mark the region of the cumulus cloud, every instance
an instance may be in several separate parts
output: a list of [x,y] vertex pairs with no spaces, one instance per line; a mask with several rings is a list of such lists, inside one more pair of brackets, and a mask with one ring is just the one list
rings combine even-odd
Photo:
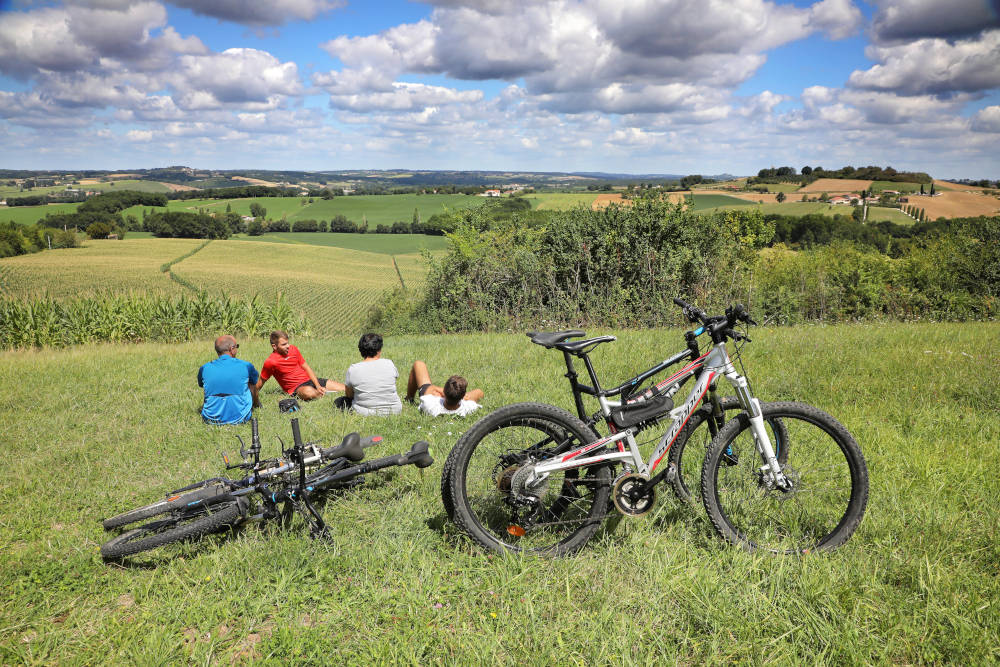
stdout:
[[390,91],[380,92],[365,92],[360,94],[332,95],[330,99],[330,107],[344,109],[358,112],[365,112],[375,110],[393,110],[400,111],[424,109],[428,107],[451,104],[477,102],[483,98],[483,92],[478,90],[460,91],[444,87],[413,83],[393,83]]
[[294,20],[312,20],[321,14],[346,5],[342,0],[267,0],[263,2],[247,2],[243,0],[167,0],[173,5],[189,9],[198,14],[254,27],[279,26]]
[[938,0],[872,0],[878,8],[872,23],[872,33],[878,42],[886,42],[934,37],[954,39],[978,34],[985,29],[1000,27],[1000,12],[995,1],[987,0],[949,0],[945,3]]
[[865,50],[868,57],[881,62],[868,70],[853,72],[848,80],[850,85],[859,88],[895,91],[907,94],[974,92],[1000,87],[1000,30],[991,30],[979,37],[951,42],[941,39],[921,39],[901,45],[883,47],[872,46]]
[[972,119],[971,127],[975,131],[989,133],[1000,133],[1000,106],[990,106],[980,110]]
[[[23,79],[44,72],[74,71],[99,65],[102,58],[129,60],[142,57],[154,44],[149,32],[166,24],[166,13],[162,5],[151,2],[140,2],[129,5],[122,10],[80,7],[44,8],[29,12],[6,12],[0,24],[0,72]],[[167,39],[176,41],[174,33]],[[189,48],[196,48],[196,44],[188,44]]]
[[167,77],[178,92],[178,106],[189,109],[210,109],[228,105],[243,105],[258,108],[273,108],[279,104],[282,96],[300,94],[302,90],[296,63],[282,62],[269,53],[252,48],[232,48],[219,53],[181,56],[178,70]]

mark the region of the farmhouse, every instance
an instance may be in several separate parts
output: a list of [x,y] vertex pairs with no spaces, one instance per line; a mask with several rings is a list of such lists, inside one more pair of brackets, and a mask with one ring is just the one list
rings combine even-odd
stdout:
[[502,192],[498,189],[491,189],[483,192],[480,196],[489,197],[500,197]]

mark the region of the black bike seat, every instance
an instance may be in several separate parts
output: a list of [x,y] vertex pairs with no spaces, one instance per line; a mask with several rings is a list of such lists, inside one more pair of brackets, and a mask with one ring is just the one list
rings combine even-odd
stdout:
[[610,335],[604,335],[588,339],[576,341],[556,343],[553,347],[571,353],[578,354],[590,348],[605,342],[615,341],[617,337]]
[[538,344],[550,349],[555,345],[567,339],[586,335],[584,331],[580,330],[568,330],[564,331],[550,332],[530,331],[525,334],[530,338],[533,343]]

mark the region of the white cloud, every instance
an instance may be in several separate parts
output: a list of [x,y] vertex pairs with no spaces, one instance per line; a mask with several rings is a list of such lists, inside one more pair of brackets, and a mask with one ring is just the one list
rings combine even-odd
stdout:
[[390,92],[368,92],[352,95],[331,95],[329,106],[359,112],[365,112],[375,110],[393,110],[398,111],[417,110],[440,105],[477,102],[483,98],[483,92],[478,90],[460,91],[444,87],[413,83],[394,83]]
[[177,105],[186,109],[213,109],[228,105],[239,106],[250,109],[268,109],[278,107],[283,96],[300,94],[302,90],[296,63],[282,62],[267,52],[246,48],[232,48],[219,53],[204,55],[187,55],[179,57],[178,70],[166,76],[177,92]]
[[976,92],[1000,87],[1000,30],[991,30],[976,38],[953,41],[926,38],[896,46],[881,47],[872,46],[865,50],[868,57],[881,62],[868,70],[853,72],[848,81],[853,87],[879,90],[896,91],[906,94],[965,92]]
[[995,3],[988,0],[905,0],[871,0],[878,8],[872,23],[872,33],[878,41],[886,42],[917,39],[926,37],[955,38],[972,36],[986,29],[1000,27],[1000,12]]
[[255,27],[270,26],[279,26],[294,20],[311,21],[321,14],[343,6],[347,3],[340,0],[272,0],[248,2],[244,0],[167,0],[171,4],[189,9],[198,14]]
[[993,105],[982,109],[973,117],[971,126],[974,131],[988,133],[1000,133],[1000,106]]
[[125,133],[126,138],[131,141],[144,142],[150,142],[153,138],[153,132],[150,130],[131,130]]

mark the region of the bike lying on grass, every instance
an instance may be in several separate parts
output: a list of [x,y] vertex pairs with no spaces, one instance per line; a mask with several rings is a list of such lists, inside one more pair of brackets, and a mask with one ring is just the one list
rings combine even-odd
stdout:
[[[835,548],[848,539],[860,523],[867,502],[868,478],[864,457],[850,433],[831,416],[802,402],[761,403],[753,396],[746,376],[737,372],[726,341],[750,342],[736,327],[754,323],[741,305],[728,308],[725,315],[712,317],[676,298],[688,319],[701,325],[686,338],[708,332],[714,346],[679,372],[642,394],[646,400],[612,406],[607,397],[623,394],[631,384],[604,391],[586,353],[613,336],[564,342],[580,332],[535,333],[532,340],[564,351],[573,388],[597,397],[602,413],[610,416],[618,431],[595,439],[594,429],[566,411],[550,405],[526,403],[507,406],[484,417],[462,436],[444,465],[443,500],[458,527],[485,548],[566,555],[582,547],[598,529],[612,499],[616,508],[627,517],[645,514],[653,507],[655,486],[677,468],[657,469],[697,412],[698,406],[722,375],[734,388],[740,411],[721,428],[708,447],[700,474],[702,499],[714,527],[724,539],[747,548],[792,553]],[[642,457],[634,434],[669,415],[671,421],[647,460]],[[583,357],[593,386],[577,385],[569,354]],[[697,378],[688,397],[676,408],[671,397],[688,377]],[[643,375],[648,378],[670,363],[669,359]],[[575,390],[579,412],[583,406]]]
[[364,474],[393,466],[413,465],[424,469],[433,463],[426,441],[415,442],[408,453],[361,462],[365,455],[364,449],[382,441],[381,435],[363,439],[356,433],[351,433],[336,447],[322,449],[314,443],[303,443],[297,418],[291,420],[294,447],[284,450],[281,457],[262,460],[257,420],[252,418],[251,446],[247,449],[240,437],[242,463],[231,464],[225,456],[226,469],[248,470],[247,476],[237,480],[220,477],[205,480],[168,493],[164,500],[111,517],[103,522],[105,531],[126,526],[146,519],[157,518],[138,527],[129,529],[106,542],[101,548],[102,558],[113,560],[183,540],[194,538],[247,522],[276,520],[282,527],[290,524],[293,512],[298,512],[310,526],[312,537],[327,536],[326,523],[310,502],[310,497],[321,492],[352,487],[362,483]]

